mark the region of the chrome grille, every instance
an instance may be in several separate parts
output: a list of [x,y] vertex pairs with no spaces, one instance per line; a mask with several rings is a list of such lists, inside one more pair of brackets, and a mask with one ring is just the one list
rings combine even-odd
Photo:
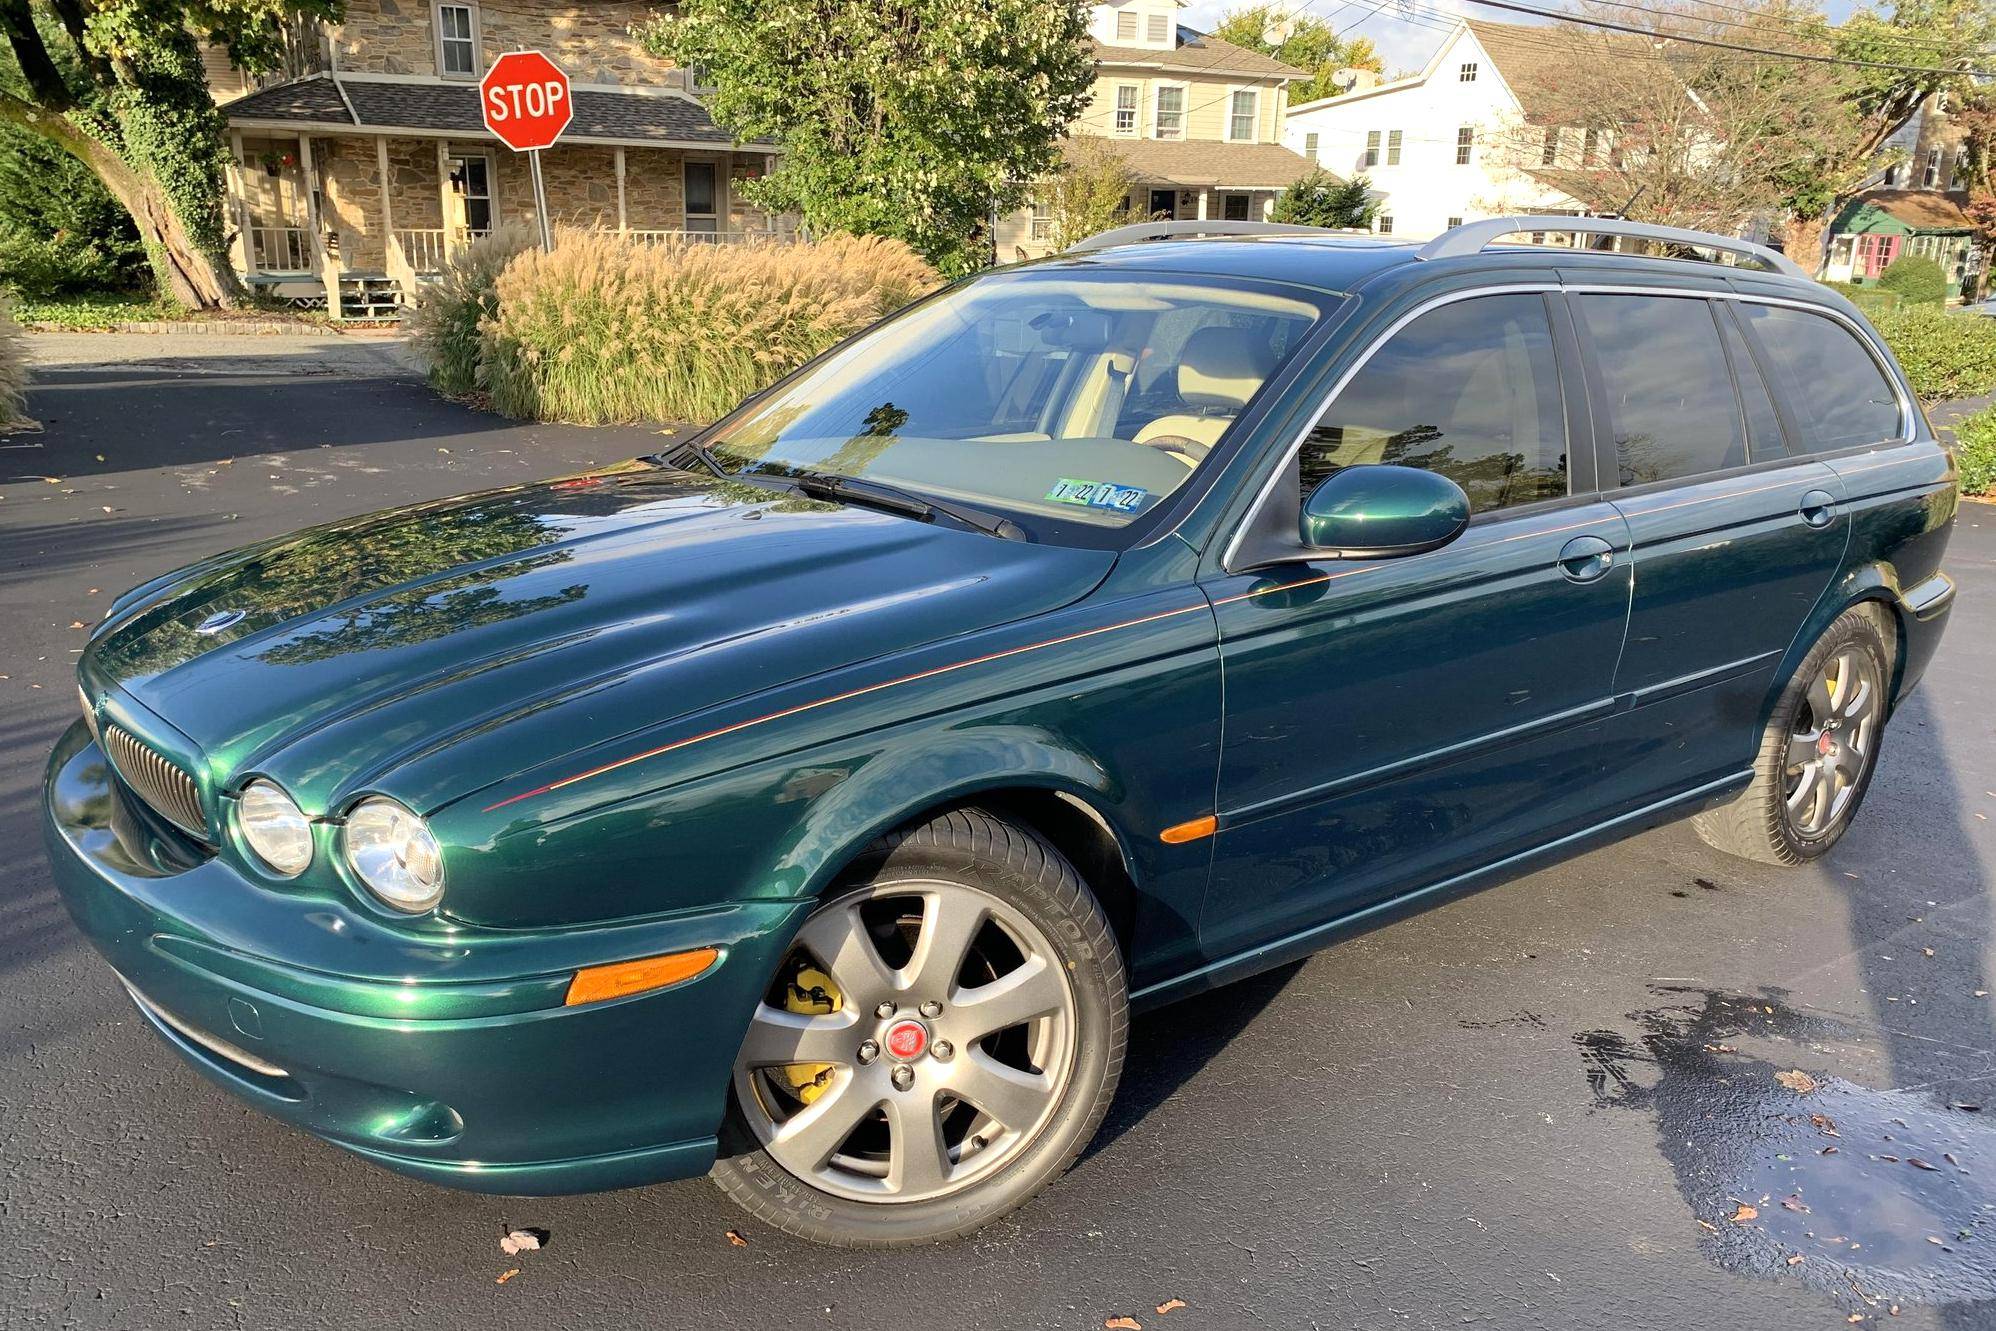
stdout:
[[159,814],[183,829],[198,836],[205,836],[205,824],[197,784],[190,774],[117,725],[105,724],[103,728],[103,746],[116,770],[133,792]]

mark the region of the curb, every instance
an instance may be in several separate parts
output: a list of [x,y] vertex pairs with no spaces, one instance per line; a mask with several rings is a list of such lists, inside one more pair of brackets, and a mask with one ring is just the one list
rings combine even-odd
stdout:
[[330,323],[320,324],[278,320],[162,320],[158,321],[121,321],[82,327],[47,321],[28,321],[21,326],[28,331],[53,333],[116,333],[263,336],[365,336],[400,335],[398,323],[370,324],[344,327]]

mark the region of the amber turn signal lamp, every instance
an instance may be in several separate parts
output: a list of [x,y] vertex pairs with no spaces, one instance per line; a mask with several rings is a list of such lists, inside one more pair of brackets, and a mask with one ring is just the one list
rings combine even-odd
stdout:
[[1165,828],[1160,834],[1160,840],[1167,844],[1183,844],[1213,835],[1217,828],[1217,818],[1213,815],[1207,815]]
[[718,949],[708,948],[589,968],[576,972],[565,996],[565,1005],[578,1005],[631,995],[683,981],[703,973],[719,958]]

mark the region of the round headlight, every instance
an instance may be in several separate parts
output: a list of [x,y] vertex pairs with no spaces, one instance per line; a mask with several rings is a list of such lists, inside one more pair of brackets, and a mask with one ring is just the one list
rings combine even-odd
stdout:
[[348,814],[344,834],[345,857],[356,875],[367,888],[390,907],[407,912],[421,912],[434,906],[443,894],[443,873],[440,846],[422,818],[393,800],[377,796],[365,799]]
[[293,800],[277,785],[267,780],[258,779],[249,783],[240,794],[237,811],[238,822],[244,841],[255,856],[266,868],[283,877],[294,877],[310,865],[313,852],[312,834],[309,821]]

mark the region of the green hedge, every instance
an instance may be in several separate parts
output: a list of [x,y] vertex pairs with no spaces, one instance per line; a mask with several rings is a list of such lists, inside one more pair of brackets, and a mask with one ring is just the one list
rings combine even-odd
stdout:
[[1870,315],[1873,323],[1905,371],[1916,393],[1927,402],[1978,396],[1996,391],[1996,319],[1970,313],[1949,313],[1931,305],[1909,305],[1899,309]]
[[1898,308],[1904,304],[1904,298],[1896,292],[1884,290],[1877,286],[1867,286],[1849,282],[1825,282],[1821,284],[1844,296],[1870,317]]
[[1947,296],[1947,278],[1945,270],[1933,259],[1918,255],[1908,255],[1892,261],[1880,276],[1879,289],[1897,294],[1909,303],[1939,306],[1944,304]]
[[1962,419],[1953,428],[1957,443],[1956,454],[1962,492],[1979,496],[1996,490],[1996,408],[1990,408]]

